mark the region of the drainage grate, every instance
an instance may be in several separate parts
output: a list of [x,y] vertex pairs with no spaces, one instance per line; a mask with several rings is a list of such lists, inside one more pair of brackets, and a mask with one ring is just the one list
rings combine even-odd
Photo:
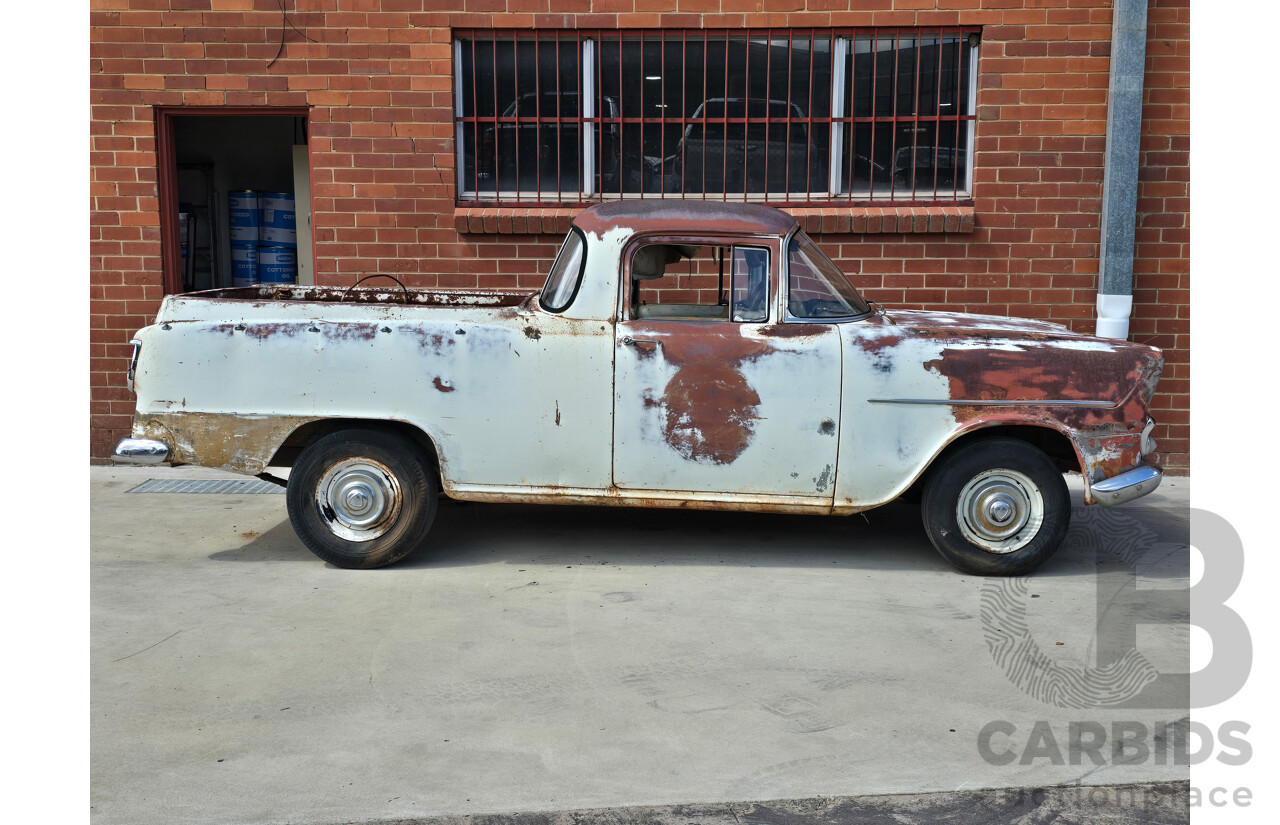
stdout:
[[285,488],[270,482],[257,479],[231,480],[212,479],[150,479],[126,492],[131,493],[174,493],[197,494],[284,494]]

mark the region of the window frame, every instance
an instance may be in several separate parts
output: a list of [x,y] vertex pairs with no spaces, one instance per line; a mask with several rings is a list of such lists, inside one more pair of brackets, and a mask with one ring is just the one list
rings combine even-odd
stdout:
[[[576,207],[616,199],[690,199],[764,203],[792,207],[853,206],[952,206],[973,204],[980,26],[923,26],[919,27],[870,27],[619,30],[457,30],[453,32],[455,199],[458,206],[529,206]],[[596,112],[600,43],[640,40],[641,45],[679,38],[686,46],[691,35],[701,40],[704,46],[713,39],[730,42],[740,38],[747,46],[762,38],[769,43],[780,38],[808,38],[808,43],[830,41],[831,78],[830,105],[827,117],[806,116],[807,148],[826,137],[828,165],[826,190],[788,191],[736,192],[620,192],[615,189],[601,191],[596,135],[611,127],[620,134],[624,124],[653,124],[665,129],[684,122],[683,136],[696,125],[739,123],[735,117],[707,118],[629,117]],[[498,115],[496,43],[555,41],[559,74],[559,51],[564,43],[577,46],[579,117],[545,116],[539,111],[532,120],[537,130],[551,124],[562,131],[566,123],[578,126],[582,142],[577,191],[560,188],[565,172],[557,165],[556,187],[522,188],[518,173],[515,189],[500,189],[499,156],[495,139],[494,191],[479,188],[479,165],[471,181],[466,180],[467,146],[464,130],[473,129],[478,154],[482,124],[491,123],[496,131],[503,123],[514,122],[518,129],[527,118]],[[870,182],[866,191],[853,188],[853,162],[847,178],[843,173],[844,154],[852,148],[845,135],[857,125],[908,124],[918,133],[921,123],[956,124],[955,159],[963,158],[962,171],[949,190],[939,189],[936,178],[932,189],[922,191],[913,178],[912,192],[904,197],[895,184],[897,158],[905,150],[917,157],[918,145],[898,147],[895,129],[888,171],[888,191],[877,191]],[[933,114],[897,114],[898,43],[907,39],[916,43],[915,101],[920,93],[920,44],[931,39],[955,39],[957,76],[964,65],[964,50],[968,51],[967,77],[956,77],[955,100],[966,99],[965,111],[943,117],[940,105]],[[844,112],[846,90],[856,79],[856,65],[846,74],[845,62],[860,40],[869,39],[878,55],[881,41],[890,40],[895,88],[889,114],[876,115],[876,94],[873,90],[869,117]],[[494,42],[494,114],[464,114],[463,47],[470,42],[474,56],[476,41]],[[939,56],[933,93],[941,102],[944,70]],[[712,90],[705,90],[697,109],[702,110]],[[744,129],[758,118],[741,118]],[[789,113],[784,123],[789,131],[794,124]],[[472,105],[479,109],[474,84]],[[535,95],[545,93],[535,80]],[[789,88],[786,103],[795,106]],[[765,123],[774,123],[766,107]],[[963,149],[959,131],[965,131]],[[645,158],[640,160],[643,179]],[[612,100],[612,110],[621,104]]]
[[[619,280],[619,321],[629,323],[666,323],[767,324],[778,315],[780,248],[778,238],[771,236],[748,235],[672,234],[668,231],[634,236],[623,248],[620,261],[621,276]],[[740,247],[764,250],[768,257],[768,290],[765,320],[739,321],[733,319],[732,277],[730,268],[729,289],[729,317],[724,319],[704,318],[637,318],[631,298],[632,272],[632,260],[639,249],[650,245],[675,245],[727,247],[734,249]]]

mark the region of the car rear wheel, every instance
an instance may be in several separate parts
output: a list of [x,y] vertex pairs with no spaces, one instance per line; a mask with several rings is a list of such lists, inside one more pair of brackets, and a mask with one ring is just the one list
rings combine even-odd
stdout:
[[1055,553],[1065,537],[1070,518],[1069,493],[1061,473],[1048,456],[1027,442],[1006,438],[991,438],[968,444],[948,456],[930,474],[924,490],[922,514],[926,531],[935,548],[951,563],[962,570],[978,575],[1016,575],[1031,572]]
[[423,451],[412,441],[387,432],[370,429],[348,429],[326,435],[306,447],[291,470],[286,495],[290,520],[301,541],[318,557],[339,567],[367,569],[385,566],[400,560],[423,543],[436,514],[438,491],[436,478]]

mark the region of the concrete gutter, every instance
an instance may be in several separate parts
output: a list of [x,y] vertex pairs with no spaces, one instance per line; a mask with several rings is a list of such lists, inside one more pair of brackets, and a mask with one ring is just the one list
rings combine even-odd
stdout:
[[1147,0],[1114,0],[1101,227],[1102,231],[1099,266],[1100,277],[1096,334],[1104,338],[1124,339],[1128,337],[1132,298],[1137,196],[1147,20]]

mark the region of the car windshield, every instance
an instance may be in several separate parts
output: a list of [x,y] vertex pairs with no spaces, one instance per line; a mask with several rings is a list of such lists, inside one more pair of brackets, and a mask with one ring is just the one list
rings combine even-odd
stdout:
[[581,233],[575,229],[571,229],[553,265],[541,295],[540,303],[543,308],[549,311],[558,313],[566,309],[576,294],[581,277],[585,254],[585,246]]
[[788,251],[788,310],[791,315],[798,318],[816,319],[850,317],[870,312],[870,308],[852,286],[842,270],[826,256],[816,244],[802,231],[797,231],[792,237]]

